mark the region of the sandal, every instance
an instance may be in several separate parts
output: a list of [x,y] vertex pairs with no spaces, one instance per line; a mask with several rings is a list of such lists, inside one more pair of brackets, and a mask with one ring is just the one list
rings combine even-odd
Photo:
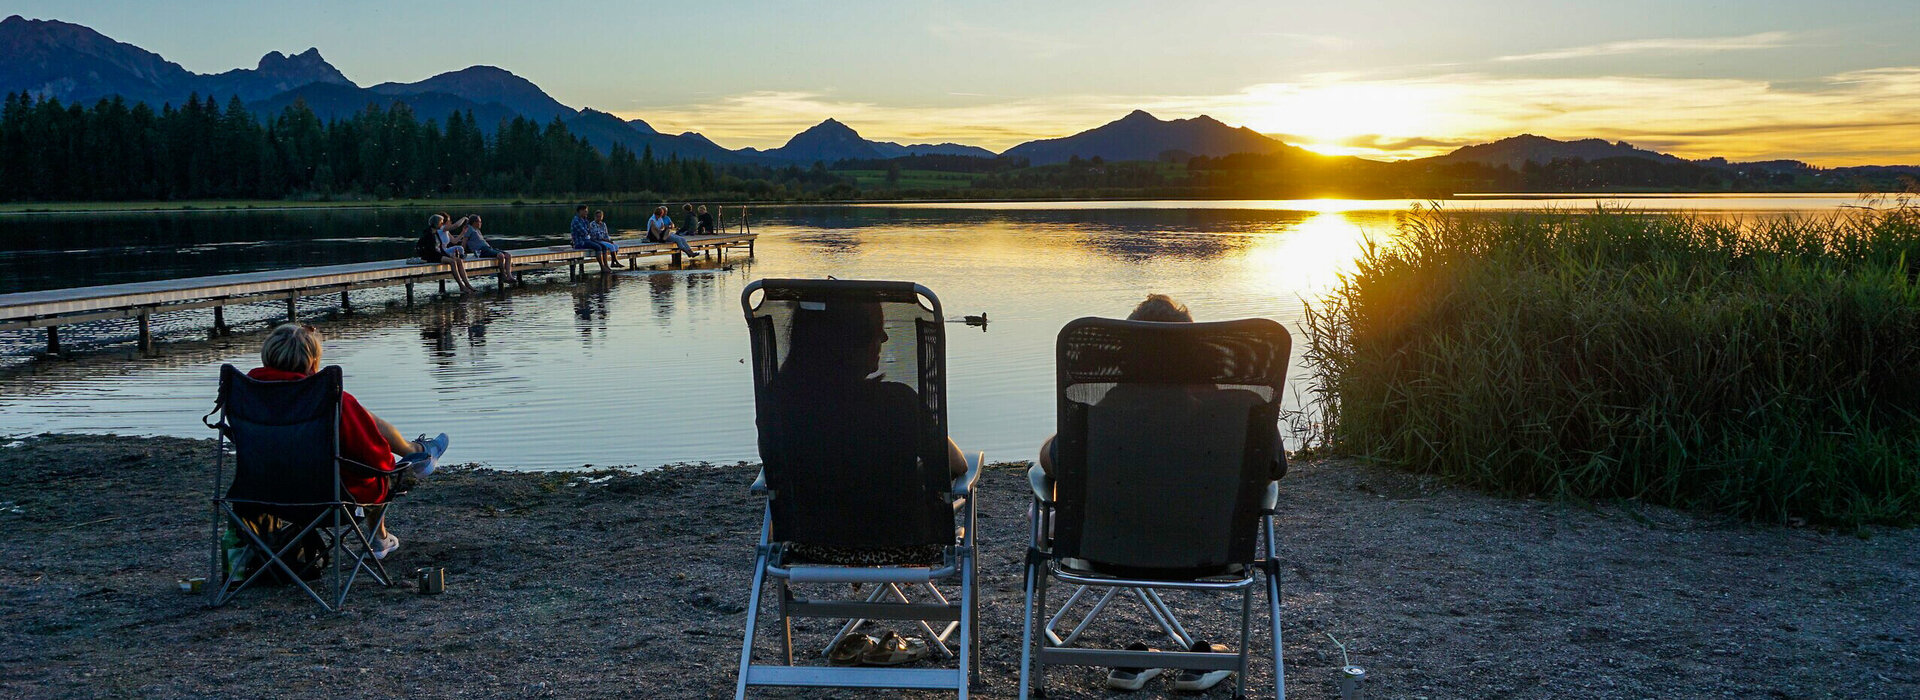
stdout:
[[873,636],[861,634],[845,636],[828,651],[828,663],[833,666],[852,666],[860,664],[864,655],[880,644]]
[[[1209,690],[1233,674],[1231,670],[1212,670],[1208,671],[1190,670],[1181,670],[1171,684],[1171,688],[1176,691],[1197,692]],[[1224,645],[1197,639],[1190,650],[1196,653],[1229,653],[1230,649]]]
[[921,660],[928,656],[929,648],[923,639],[902,637],[895,632],[889,630],[874,647],[867,650],[860,656],[860,664],[871,666],[898,666]]

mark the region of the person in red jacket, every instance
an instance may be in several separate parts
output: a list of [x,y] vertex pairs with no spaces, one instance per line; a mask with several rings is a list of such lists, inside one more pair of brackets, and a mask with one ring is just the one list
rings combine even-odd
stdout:
[[[423,434],[416,440],[406,440],[395,426],[371,413],[350,394],[342,391],[339,444],[342,457],[385,472],[411,468],[415,475],[423,477],[431,473],[450,441],[446,433],[429,440]],[[262,366],[248,372],[250,378],[262,381],[292,381],[307,377],[322,368],[322,334],[309,324],[285,324],[275,328],[263,343],[261,353]],[[388,479],[358,470],[342,469],[341,482],[355,501],[365,504],[385,504],[392,496],[388,488]],[[387,531],[383,518],[379,531],[373,533],[374,557],[384,558],[399,547],[399,539]],[[393,456],[397,454],[406,455],[398,463]]]

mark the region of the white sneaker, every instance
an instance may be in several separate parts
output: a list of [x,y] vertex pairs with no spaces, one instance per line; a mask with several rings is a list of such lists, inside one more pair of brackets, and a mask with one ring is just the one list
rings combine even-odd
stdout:
[[400,542],[398,538],[390,533],[383,537],[377,537],[372,541],[373,546],[372,555],[376,560],[382,560],[390,554],[398,549]]

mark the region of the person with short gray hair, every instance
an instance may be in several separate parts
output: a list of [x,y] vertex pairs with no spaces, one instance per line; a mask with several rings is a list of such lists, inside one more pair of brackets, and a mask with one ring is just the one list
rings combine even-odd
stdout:
[[[414,476],[423,477],[431,473],[451,442],[445,433],[429,440],[423,434],[416,440],[407,440],[395,426],[366,409],[350,394],[343,391],[340,398],[339,433],[339,457],[382,471],[410,470]],[[323,335],[313,325],[288,323],[278,326],[263,341],[260,354],[262,366],[247,373],[249,378],[266,382],[301,380],[321,369]],[[392,496],[387,478],[366,474],[358,470],[341,469],[341,484],[354,500],[363,504],[385,504]],[[372,534],[373,556],[383,559],[399,547],[399,539],[387,531],[382,518],[380,529]],[[396,463],[395,454],[407,455]]]

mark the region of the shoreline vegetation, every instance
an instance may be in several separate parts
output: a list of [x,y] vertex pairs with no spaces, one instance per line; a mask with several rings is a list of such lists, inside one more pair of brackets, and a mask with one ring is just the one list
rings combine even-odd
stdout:
[[1902,196],[1883,208],[1850,209],[1825,216],[1739,220],[1598,210],[1461,217],[1419,208],[1404,218],[1394,239],[1369,246],[1350,275],[1325,299],[1309,303],[1305,328],[1323,447],[1496,492],[1579,501],[1626,498],[1774,523],[1813,522],[1847,526],[1920,523],[1920,205]]
[[[403,579],[394,589],[358,585],[344,612],[327,616],[294,589],[255,588],[220,610],[176,590],[176,578],[206,575],[211,440],[39,434],[0,449],[0,696],[277,696],[296,678],[309,693],[334,696],[723,697],[733,687],[760,504],[748,491],[755,465],[675,465],[644,471],[508,472],[448,466],[398,503],[390,517],[403,546],[387,562]],[[1606,698],[1739,696],[1903,698],[1920,695],[1920,640],[1911,623],[1920,608],[1920,530],[1867,527],[1868,538],[1828,529],[1764,526],[1622,500],[1579,505],[1494,496],[1357,460],[1299,459],[1282,484],[1280,511],[1289,692],[1298,699],[1333,698],[1343,644],[1376,697],[1565,697]],[[1011,697],[1017,680],[1027,489],[1022,462],[985,469],[980,489],[983,697]],[[1168,601],[1200,635],[1220,635],[1239,606],[1233,599],[1168,594]],[[1118,646],[1142,638],[1151,623],[1140,606],[1119,603],[1087,633],[1090,643]],[[1064,668],[1050,673],[1050,698],[1109,698],[1103,669]],[[418,567],[446,568],[446,594],[419,595],[404,574]],[[826,644],[826,626],[804,622],[795,632],[801,655]],[[1269,693],[1272,671],[1256,663],[1252,691]],[[777,636],[763,630],[759,655],[777,654]],[[773,690],[755,697],[813,697],[813,692]],[[1257,631],[1253,653],[1266,654],[1272,640]],[[1227,688],[1194,697],[1227,698]]]
[[1377,161],[1317,154],[1303,149],[1210,156],[1169,149],[1151,161],[1072,157],[1062,162],[1014,156],[923,154],[877,159],[712,161],[615,143],[599,146],[558,118],[544,124],[523,115],[484,125],[470,110],[422,120],[402,101],[324,120],[299,100],[273,113],[254,114],[236,95],[222,105],[211,96],[155,106],[118,97],[73,105],[12,92],[0,107],[0,198],[29,208],[44,202],[364,201],[486,199],[636,201],[685,200],[786,203],[939,199],[1249,199],[1340,197],[1434,199],[1460,192],[1885,192],[1910,186],[1920,170],[1898,167],[1819,169],[1796,161],[1732,164],[1612,156],[1492,165],[1478,161]]

